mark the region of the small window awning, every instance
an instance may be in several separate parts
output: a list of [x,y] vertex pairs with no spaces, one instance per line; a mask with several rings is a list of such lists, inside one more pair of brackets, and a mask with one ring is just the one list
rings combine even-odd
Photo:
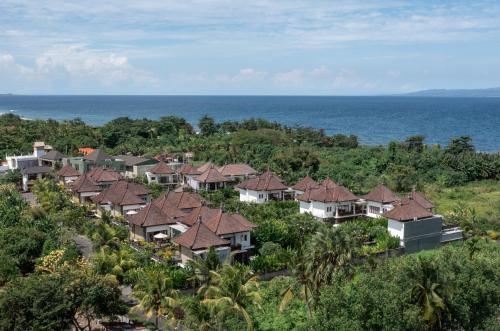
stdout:
[[189,228],[184,225],[183,225],[179,223],[175,223],[177,224],[169,225],[172,229],[177,230],[177,231],[182,233],[186,232]]

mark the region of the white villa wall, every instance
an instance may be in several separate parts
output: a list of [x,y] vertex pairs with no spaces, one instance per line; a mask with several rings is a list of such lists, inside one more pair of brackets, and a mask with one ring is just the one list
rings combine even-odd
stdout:
[[264,191],[257,191],[242,189],[240,189],[240,201],[245,202],[260,203],[258,204],[265,203],[268,199],[268,192]]
[[[367,200],[366,209],[366,216],[373,218],[378,218],[382,217],[382,214],[388,211],[393,209],[395,207],[391,204],[383,204],[379,202],[371,201]],[[370,207],[374,207],[379,208],[380,212],[381,213],[371,213],[370,211]]]
[[251,247],[250,233],[248,230],[247,232],[237,233],[234,234],[221,236],[222,238],[230,240],[232,246],[237,245],[241,245],[241,250],[244,251],[249,249],[253,247],[252,245]]

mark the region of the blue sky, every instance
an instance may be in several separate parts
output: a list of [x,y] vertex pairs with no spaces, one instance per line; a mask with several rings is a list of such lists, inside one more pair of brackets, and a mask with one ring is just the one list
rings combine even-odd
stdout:
[[367,95],[404,92],[432,88],[478,88],[500,86],[500,1],[374,1],[268,0],[156,1],[144,0],[136,1],[0,0],[0,93],[47,94],[216,94]]

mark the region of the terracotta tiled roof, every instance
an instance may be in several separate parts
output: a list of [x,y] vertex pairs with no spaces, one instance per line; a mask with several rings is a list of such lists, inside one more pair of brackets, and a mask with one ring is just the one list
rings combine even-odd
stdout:
[[336,185],[332,187],[328,187],[322,185],[317,188],[312,188],[305,191],[305,193],[297,196],[297,200],[304,201],[309,201],[332,202],[343,202],[359,200],[357,196],[356,196],[346,188],[341,185]]
[[104,169],[100,167],[94,167],[88,174],[88,176],[98,183],[103,182],[111,182],[120,180],[122,178],[120,174],[119,173],[112,170]]
[[215,217],[209,218],[205,220],[202,217],[202,222],[205,223],[210,230],[220,236],[230,234],[245,232],[249,231],[256,227],[256,225],[250,222],[243,216],[239,214],[233,213],[226,213],[220,210],[216,213]]
[[148,171],[154,174],[174,174],[175,172],[171,167],[162,161],[158,163]]
[[410,197],[414,200],[424,208],[429,210],[436,207],[435,206],[432,202],[431,202],[425,198],[425,196],[421,193],[414,190],[412,190]]
[[179,173],[183,175],[197,175],[201,173],[201,172],[196,169],[196,168],[189,164],[183,164],[178,170]]
[[328,188],[333,188],[335,186],[340,185],[331,179],[329,178],[327,178],[323,180],[320,184],[322,186],[324,186]]
[[184,247],[188,248],[192,250],[199,250],[206,249],[210,247],[230,246],[230,240],[222,239],[213,232],[202,222],[198,221],[189,229],[185,232],[174,238],[172,241]]
[[123,180],[121,180],[114,183],[108,188],[104,190],[98,195],[92,198],[93,201],[97,203],[111,203],[115,205],[128,205],[143,204],[147,203],[139,196],[143,196],[149,194],[150,190],[142,185],[128,182]]
[[65,177],[71,177],[80,176],[81,174],[74,168],[69,164],[63,166],[57,173],[58,176]]
[[153,202],[161,206],[166,205],[171,205],[179,209],[191,209],[196,208],[202,205],[203,200],[199,194],[192,192],[187,192],[183,191],[179,192],[173,191],[169,191],[169,192],[154,200]]
[[104,150],[99,149],[95,149],[95,150],[88,154],[83,157],[84,159],[95,162],[102,162],[106,160],[112,160],[115,158],[102,151]]
[[127,218],[130,222],[136,225],[143,227],[156,226],[161,225],[174,224],[177,222],[176,217],[163,211],[160,207],[152,203],[148,203],[146,207],[141,210],[136,214],[128,215]]
[[67,156],[56,150],[53,150],[49,152],[40,157],[40,159],[55,161],[60,160],[67,157]]
[[393,209],[383,214],[384,217],[395,220],[400,221],[411,221],[415,219],[420,219],[430,217],[434,214],[423,207],[413,199],[404,198],[400,203],[396,204]]
[[225,182],[229,180],[225,177],[212,165],[212,166],[194,179],[197,181],[203,183],[214,183]]
[[214,167],[214,165],[211,161],[207,162],[201,165],[196,168],[200,174],[204,172],[213,167]]
[[237,164],[227,164],[223,166],[218,169],[220,173],[224,176],[243,176],[256,175],[257,171],[247,164],[241,163]]
[[257,191],[264,191],[285,190],[289,188],[284,185],[282,180],[277,176],[273,172],[268,171],[255,178],[251,178],[244,181],[236,186],[236,188],[252,190]]
[[304,192],[306,189],[311,188],[318,187],[319,185],[315,180],[308,176],[305,176],[305,177],[295,184],[292,188],[292,189]]
[[400,200],[400,198],[388,188],[384,185],[382,184],[378,184],[371,192],[364,196],[364,199],[371,201],[373,201],[387,204],[388,203],[392,203]]
[[97,192],[101,191],[96,182],[89,177],[87,173],[86,175],[81,176],[76,180],[75,180],[71,186],[71,191],[75,193],[92,192]]
[[215,216],[218,212],[218,209],[208,208],[210,207],[205,206],[201,206],[192,210],[191,212],[181,219],[181,222],[189,226],[191,226],[195,224],[197,220],[201,218],[203,220],[210,219]]

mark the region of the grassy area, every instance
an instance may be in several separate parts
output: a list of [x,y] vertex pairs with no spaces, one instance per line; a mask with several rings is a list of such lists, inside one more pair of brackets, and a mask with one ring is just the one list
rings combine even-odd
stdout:
[[483,181],[473,182],[463,186],[439,189],[431,188],[427,192],[430,198],[437,206],[436,211],[446,217],[458,209],[467,209],[474,208],[477,219],[482,223],[488,224],[491,230],[500,231],[500,181],[487,180]]

